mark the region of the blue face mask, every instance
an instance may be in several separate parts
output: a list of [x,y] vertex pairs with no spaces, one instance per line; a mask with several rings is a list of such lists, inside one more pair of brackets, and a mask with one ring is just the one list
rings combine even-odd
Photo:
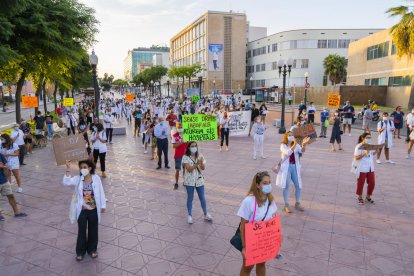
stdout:
[[267,184],[262,186],[261,191],[265,194],[270,194],[272,191],[272,186],[271,184]]

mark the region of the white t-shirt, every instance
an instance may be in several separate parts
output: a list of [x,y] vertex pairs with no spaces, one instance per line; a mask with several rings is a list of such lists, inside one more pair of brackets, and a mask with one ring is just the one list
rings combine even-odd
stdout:
[[[10,156],[6,157],[9,168],[14,169],[20,168],[19,167],[19,157],[17,156]],[[10,149],[2,148],[0,149],[0,153],[5,154],[12,154],[20,149],[16,143],[13,143]]]
[[[112,115],[110,114],[106,114],[104,118],[105,124],[105,128],[113,128],[113,121],[114,119]],[[108,123],[105,122],[110,122]]]
[[229,118],[221,118],[220,123],[222,126],[222,128],[229,128]]
[[17,138],[14,143],[15,143],[19,146],[24,145],[24,135],[23,131],[19,129],[20,130],[13,130],[10,134],[10,138],[14,139],[17,135]]
[[[363,157],[359,160],[360,162],[360,171],[361,173],[374,172],[374,162],[373,158],[376,152],[377,151],[370,151],[369,154]],[[362,144],[363,143],[361,143],[357,145],[355,149],[354,156],[359,156],[366,152],[364,151],[366,150],[361,150],[359,149]]]
[[255,204],[256,204],[256,212],[254,220],[255,222],[260,221],[262,221],[265,215],[266,214],[265,220],[271,219],[275,216],[277,211],[277,207],[275,202],[274,199],[272,203],[269,207],[267,214],[266,213],[266,212],[268,205],[268,200],[260,207],[257,205],[255,200],[255,196],[251,195],[249,195],[243,200],[241,205],[238,211],[237,215],[242,218],[250,222],[253,220],[254,210],[254,208]]
[[[97,141],[93,142],[92,147],[95,151],[95,149],[99,150],[99,153],[103,153],[107,152],[107,148],[106,143],[101,142],[100,140],[96,139],[97,133],[95,132],[94,131],[91,135],[91,140],[95,140]],[[100,138],[104,140],[108,140],[107,139],[105,131],[101,131],[99,134]]]

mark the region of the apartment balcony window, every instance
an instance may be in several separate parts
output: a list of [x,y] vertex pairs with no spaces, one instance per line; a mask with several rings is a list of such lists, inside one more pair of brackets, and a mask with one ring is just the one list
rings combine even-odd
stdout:
[[318,44],[317,47],[320,48],[327,48],[327,40],[318,40]]

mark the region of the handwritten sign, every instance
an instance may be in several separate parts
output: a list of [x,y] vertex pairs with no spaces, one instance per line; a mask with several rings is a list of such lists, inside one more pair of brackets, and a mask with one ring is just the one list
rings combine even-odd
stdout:
[[75,161],[83,160],[88,158],[86,152],[84,136],[80,135],[76,135],[74,136],[70,136],[52,140],[53,148],[56,161],[57,165],[62,165],[66,163],[66,160],[70,160]]
[[279,252],[282,242],[282,236],[280,220],[280,216],[277,215],[273,218],[265,221],[261,221],[252,223],[246,223],[245,226],[246,266],[250,266],[256,264],[265,262],[271,260],[275,258]]
[[297,128],[293,129],[293,135],[295,138],[300,137],[310,137],[315,138],[316,132],[314,128],[314,126],[312,123],[310,124],[303,125]]
[[32,96],[22,96],[22,107],[25,108],[29,108],[38,107],[38,97]]
[[333,108],[338,109],[340,106],[340,94],[336,94],[330,93],[328,95],[328,106],[329,108]]
[[200,101],[200,97],[195,95],[196,96],[192,96],[192,102],[198,103]]
[[201,114],[196,114],[194,115],[184,115],[182,119],[183,137],[183,141],[187,142],[190,141],[208,141],[217,140],[218,136],[217,129],[217,121],[215,117],[207,115]]
[[375,151],[382,148],[385,144],[376,145],[374,144],[364,144],[360,146],[359,149],[364,150],[371,151]]
[[228,112],[229,120],[230,118],[229,127],[229,131],[230,129],[229,135],[232,136],[243,136],[247,137],[248,136],[251,122],[251,110],[247,111],[236,111]]
[[126,94],[126,96],[125,96],[127,101],[130,102],[134,101],[134,95],[132,94]]
[[69,107],[74,105],[74,98],[64,98],[63,101],[63,106],[65,106]]

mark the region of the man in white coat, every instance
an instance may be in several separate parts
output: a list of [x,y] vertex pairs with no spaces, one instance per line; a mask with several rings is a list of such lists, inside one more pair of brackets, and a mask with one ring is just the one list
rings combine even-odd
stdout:
[[[386,160],[386,162],[391,164],[395,164],[396,163],[389,159],[389,150],[393,145],[393,133],[395,129],[394,124],[392,120],[389,120],[388,113],[384,112],[382,116],[382,121],[378,122],[377,126],[377,130],[379,134],[378,139],[378,144],[386,144],[384,145],[384,149]],[[380,155],[381,157],[382,148],[378,150],[376,163],[381,165]]]

